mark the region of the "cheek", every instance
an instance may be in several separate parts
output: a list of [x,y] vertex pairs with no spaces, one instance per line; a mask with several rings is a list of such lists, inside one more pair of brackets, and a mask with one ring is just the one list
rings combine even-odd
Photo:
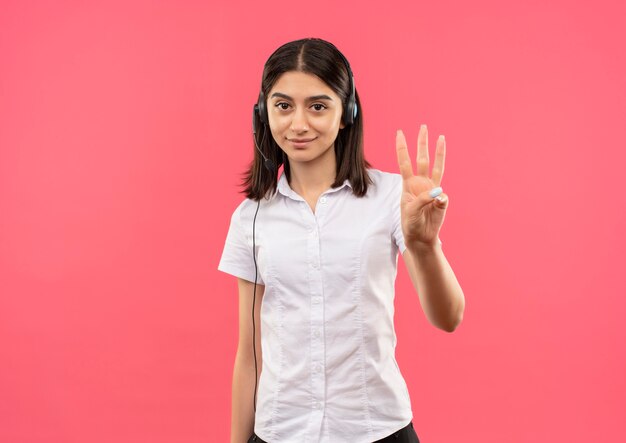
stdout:
[[269,128],[270,126],[270,131],[274,138],[276,139],[280,138],[282,133],[284,132],[285,126],[284,122],[280,119],[270,119]]
[[270,130],[274,133],[275,133],[286,130],[284,129],[289,126],[289,119],[280,116],[274,115],[269,118],[270,122]]
[[333,122],[334,123],[333,126],[332,130],[336,132],[337,132],[341,129],[342,121],[341,119],[342,115],[341,110],[339,110],[337,114],[335,116]]
[[333,119],[327,126],[327,131],[326,131],[330,137],[334,138],[338,135],[339,129],[340,131],[341,122],[340,118],[336,118],[338,119]]
[[319,131],[327,134],[331,136],[339,131],[341,123],[341,114],[336,113],[331,116],[330,115],[325,118],[320,120],[316,126]]
[[277,145],[282,146],[284,137],[282,136],[280,132],[276,131],[277,132],[272,131],[272,137],[274,141]]

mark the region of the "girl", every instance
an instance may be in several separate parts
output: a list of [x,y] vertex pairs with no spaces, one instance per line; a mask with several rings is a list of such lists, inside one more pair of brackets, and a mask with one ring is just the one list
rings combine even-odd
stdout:
[[418,138],[417,175],[413,173],[404,135],[398,130],[396,148],[401,175],[373,169],[363,155],[363,115],[348,61],[330,42],[311,38],[287,43],[276,50],[265,63],[260,94],[253,115],[255,156],[244,182],[246,198],[234,211],[218,269],[237,277],[239,296],[239,341],[233,373],[231,442],[417,442],[408,390],[395,359],[394,290],[398,255],[400,251],[427,317],[433,325],[451,333],[461,321],[464,309],[464,295],[442,251],[438,236],[449,201],[440,186],[444,168],[445,140],[440,136],[430,179],[426,126],[421,127]]

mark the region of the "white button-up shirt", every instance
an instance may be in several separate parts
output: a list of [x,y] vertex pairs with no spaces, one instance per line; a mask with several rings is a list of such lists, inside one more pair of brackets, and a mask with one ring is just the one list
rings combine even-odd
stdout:
[[[261,310],[262,369],[259,383],[255,421],[255,433],[270,443],[285,442],[374,442],[406,426],[413,419],[408,390],[395,359],[396,336],[394,329],[394,285],[397,272],[398,252],[404,252],[405,248],[400,222],[400,203],[402,180],[399,174],[367,169],[373,182],[364,198],[354,196],[348,179],[337,189],[329,189],[320,196],[313,212],[307,202],[290,187],[283,172],[278,180],[277,192],[268,200],[262,199],[254,227],[258,270],[257,283],[266,285]],[[234,211],[218,270],[254,282],[255,270],[252,252],[252,226],[257,203],[246,198]]]

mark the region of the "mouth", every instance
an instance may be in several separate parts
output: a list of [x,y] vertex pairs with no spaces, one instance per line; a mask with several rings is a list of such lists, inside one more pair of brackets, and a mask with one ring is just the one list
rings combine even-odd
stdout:
[[304,147],[306,147],[307,144],[314,140],[315,140],[315,138],[311,138],[309,139],[288,139],[288,140],[293,146],[301,148]]

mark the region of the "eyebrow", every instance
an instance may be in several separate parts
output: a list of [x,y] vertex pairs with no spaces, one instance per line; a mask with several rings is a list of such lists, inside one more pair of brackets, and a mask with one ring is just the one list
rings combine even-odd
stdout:
[[[312,96],[307,98],[308,101],[323,100],[328,100],[332,101],[333,99],[327,95],[323,94],[319,95]],[[272,94],[270,98],[278,97],[293,101],[293,98],[285,94],[278,92],[276,92]]]

